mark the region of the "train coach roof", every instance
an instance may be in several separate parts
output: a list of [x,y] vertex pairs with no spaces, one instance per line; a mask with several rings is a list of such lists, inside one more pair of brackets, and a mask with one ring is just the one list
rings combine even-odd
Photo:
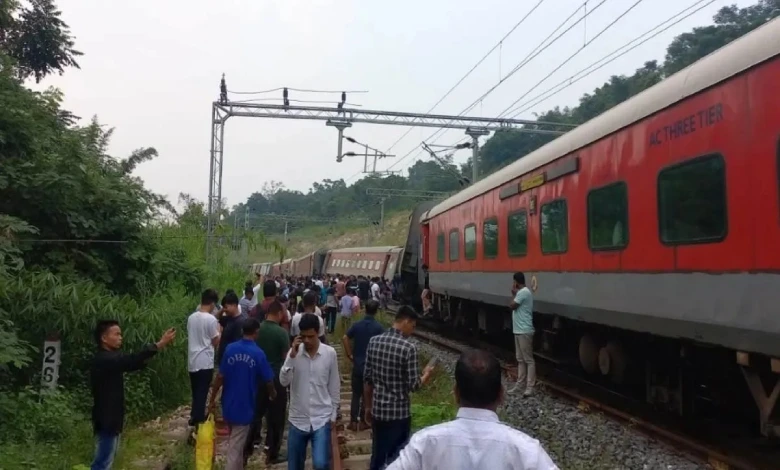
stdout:
[[371,253],[388,252],[394,249],[400,249],[400,247],[392,246],[382,246],[380,247],[360,247],[337,249],[331,250],[331,253],[335,254],[342,253]]
[[661,82],[572,130],[542,147],[517,160],[505,168],[496,172],[438,204],[425,214],[423,220],[431,218],[486,192],[498,187],[538,168],[664,109],[685,98],[695,94],[765,61],[780,53],[780,17],[705,57]]

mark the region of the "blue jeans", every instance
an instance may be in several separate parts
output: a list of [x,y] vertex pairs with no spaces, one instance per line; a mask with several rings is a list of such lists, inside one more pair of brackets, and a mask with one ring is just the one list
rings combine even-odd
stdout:
[[288,442],[288,470],[305,470],[306,451],[309,440],[311,440],[312,448],[312,462],[314,470],[328,470],[330,461],[331,431],[331,424],[327,423],[326,425],[314,431],[304,432],[289,423],[288,436],[287,440]]
[[119,435],[113,434],[99,433],[97,436],[97,442],[95,456],[90,470],[110,470],[112,466],[117,450],[119,442]]

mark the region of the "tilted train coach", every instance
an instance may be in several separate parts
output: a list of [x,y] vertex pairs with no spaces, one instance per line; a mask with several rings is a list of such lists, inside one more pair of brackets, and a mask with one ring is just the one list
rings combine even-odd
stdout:
[[513,272],[522,270],[533,293],[537,319],[537,351],[555,361],[570,355],[578,359],[584,371],[644,390],[647,401],[686,415],[705,415],[711,407],[756,415],[751,399],[759,406],[760,430],[765,436],[777,433],[773,410],[780,387],[780,232],[780,56],[780,21],[776,19],[446,200],[422,214],[421,263],[428,266],[428,280],[438,311],[465,327],[495,334],[511,330],[508,306]]

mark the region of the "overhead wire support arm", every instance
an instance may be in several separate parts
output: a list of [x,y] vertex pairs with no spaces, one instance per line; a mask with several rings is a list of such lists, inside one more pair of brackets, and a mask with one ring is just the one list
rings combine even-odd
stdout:
[[[360,109],[349,107],[346,101],[348,92],[341,91],[341,100],[332,107],[290,105],[289,91],[296,89],[280,88],[266,90],[262,93],[282,90],[283,104],[278,104],[232,101],[228,99],[228,90],[223,73],[220,85],[219,100],[212,102],[212,116],[206,246],[207,258],[211,253],[213,236],[223,217],[222,187],[224,155],[224,129],[226,121],[232,117],[248,117],[282,119],[315,120],[323,121],[338,130],[337,162],[343,159],[342,149],[343,131],[354,123],[459,129],[465,130],[473,139],[472,145],[476,148],[478,136],[494,131],[510,129],[525,133],[558,136],[577,126],[573,124],[504,118],[477,117]],[[376,171],[376,160],[391,156],[376,149],[370,174],[392,174],[392,166],[382,171]],[[365,151],[364,171],[368,172],[369,147],[364,144]]]
[[[311,106],[289,106],[265,103],[224,102],[216,101],[213,105],[228,118],[233,116],[242,117],[260,117],[284,119],[292,119],[370,123],[388,125],[404,125],[416,127],[429,127],[458,129],[481,128],[491,131],[507,129],[516,129],[521,132],[559,136],[565,133],[561,128],[569,129],[577,126],[574,125],[550,122],[516,119],[427,114],[348,108]],[[549,126],[557,129],[540,129]],[[532,126],[532,128],[524,128],[520,126]]]

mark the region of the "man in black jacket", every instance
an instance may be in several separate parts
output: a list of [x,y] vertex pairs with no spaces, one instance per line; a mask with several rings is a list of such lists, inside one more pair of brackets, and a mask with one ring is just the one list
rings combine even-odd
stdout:
[[94,401],[92,415],[93,429],[98,441],[95,457],[90,470],[109,470],[113,462],[123,427],[125,414],[123,377],[125,372],[141,370],[145,367],[149,359],[173,341],[176,335],[175,328],[168,329],[157,343],[147,345],[140,352],[129,354],[121,353],[122,333],[117,320],[105,320],[98,323],[95,330],[95,339],[98,345],[98,350],[93,360],[90,373],[91,388]]

